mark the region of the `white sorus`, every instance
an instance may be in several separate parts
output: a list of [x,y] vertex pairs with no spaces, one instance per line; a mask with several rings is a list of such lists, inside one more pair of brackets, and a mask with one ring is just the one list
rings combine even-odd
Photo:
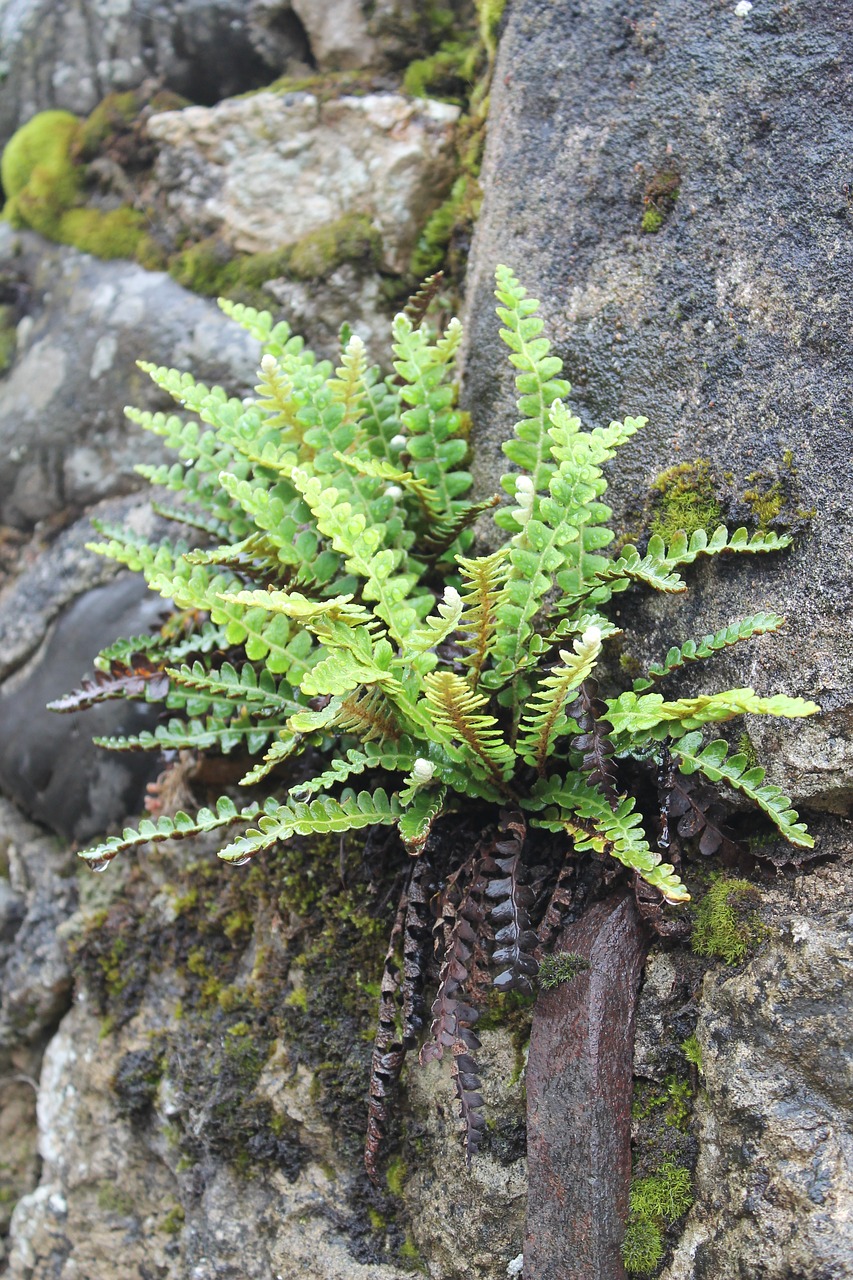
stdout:
[[418,783],[424,784],[430,782],[435,772],[435,766],[432,762],[420,757],[415,760],[412,771],[414,777]]
[[516,495],[523,493],[532,495],[534,492],[534,485],[532,479],[527,476],[523,475],[516,478],[515,487]]
[[390,439],[389,444],[390,447],[396,450],[402,449],[407,444],[407,438],[401,434],[397,434]]
[[600,644],[602,637],[602,632],[598,626],[593,625],[587,628],[582,635],[581,641],[584,646],[591,647]]
[[391,498],[396,501],[402,497],[403,491],[399,486],[392,484],[385,488],[385,496]]
[[444,590],[444,603],[450,606],[454,606],[460,603],[461,599],[458,591],[453,586],[446,586]]
[[277,364],[275,357],[271,354],[267,352],[262,358],[260,366],[262,371],[266,374],[270,374],[275,371]]

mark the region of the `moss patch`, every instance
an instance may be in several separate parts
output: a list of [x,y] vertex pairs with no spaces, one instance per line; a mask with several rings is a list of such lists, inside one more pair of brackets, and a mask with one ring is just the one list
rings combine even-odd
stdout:
[[680,531],[690,536],[696,529],[705,528],[712,532],[722,521],[724,511],[717,498],[708,460],[698,460],[679,464],[660,474],[651,486],[651,505],[649,531],[663,538],[667,545]]
[[15,133],[5,147],[0,165],[0,177],[6,197],[3,216],[15,226],[32,228],[53,239],[57,239],[62,214],[81,197],[83,173],[71,158],[72,147],[77,137],[80,123],[76,116],[64,111],[45,111],[36,115]]
[[632,1182],[630,1193],[630,1207],[622,1253],[626,1271],[632,1274],[648,1274],[656,1268],[662,1259],[664,1251],[663,1229],[672,1225],[687,1212],[692,1203],[691,1175],[689,1170],[667,1159],[654,1174],[636,1179]]
[[696,907],[692,939],[693,950],[700,955],[721,959],[730,964],[737,964],[744,960],[752,947],[760,941],[765,931],[756,911],[760,901],[760,896],[755,886],[746,880],[732,879],[717,875],[712,877],[710,886]]
[[674,208],[680,192],[681,176],[676,168],[667,167],[656,172],[646,185],[643,198],[645,209],[641,224],[641,230],[648,234],[655,234],[660,230]]

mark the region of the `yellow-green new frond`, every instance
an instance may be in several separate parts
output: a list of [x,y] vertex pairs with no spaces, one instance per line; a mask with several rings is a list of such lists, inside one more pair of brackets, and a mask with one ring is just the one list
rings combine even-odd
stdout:
[[463,660],[468,670],[469,683],[476,689],[485,663],[491,650],[497,627],[497,611],[508,570],[508,548],[504,547],[490,555],[473,559],[457,557],[463,582],[462,589],[463,611],[459,626],[460,646],[467,652]]
[[753,714],[795,718],[807,717],[820,711],[817,704],[798,697],[794,698],[784,695],[761,697],[750,688],[741,688],[667,702],[660,694],[626,692],[616,698],[608,700],[606,718],[613,727],[614,735],[630,735],[635,741],[644,735],[659,740],[668,737],[678,737],[705,724],[726,721],[745,714]]
[[425,730],[447,750],[452,760],[469,764],[499,785],[506,782],[512,771],[515,759],[514,750],[504,741],[495,716],[479,714],[487,699],[469,687],[463,678],[450,671],[434,671],[424,676],[424,696],[418,706],[423,709]]
[[352,334],[341,355],[341,366],[336,371],[337,377],[329,382],[329,388],[333,402],[342,405],[344,411],[343,422],[348,423],[357,421],[361,415],[365,402],[365,390],[364,381],[368,366],[364,342],[359,336]]
[[560,662],[540,684],[523,715],[516,750],[525,762],[544,776],[546,761],[553,752],[557,739],[575,726],[566,714],[566,704],[592,672],[601,649],[602,639],[600,629],[591,627],[573,642],[574,652],[560,650]]

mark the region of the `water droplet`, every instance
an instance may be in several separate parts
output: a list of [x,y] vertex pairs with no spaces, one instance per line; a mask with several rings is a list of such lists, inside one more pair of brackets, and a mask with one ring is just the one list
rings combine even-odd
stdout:
[[87,861],[87,866],[92,872],[99,873],[104,871],[109,867],[111,859],[104,858],[104,859],[93,860]]
[[247,854],[239,858],[229,859],[230,864],[238,867],[246,865],[251,860],[251,854]]

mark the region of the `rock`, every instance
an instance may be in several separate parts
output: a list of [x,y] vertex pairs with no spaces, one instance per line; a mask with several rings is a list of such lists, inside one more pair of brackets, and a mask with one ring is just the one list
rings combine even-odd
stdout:
[[556,950],[584,956],[590,968],[554,990],[540,993],[533,1019],[527,1075],[527,1115],[529,1179],[524,1271],[529,1280],[615,1280],[623,1274],[620,1252],[624,1229],[631,1164],[630,1136],[632,1048],[635,1004],[648,940],[631,896],[615,895],[593,906],[561,932]]
[[378,274],[363,275],[352,264],[344,264],[332,272],[326,279],[309,283],[281,278],[269,281],[264,288],[279,305],[295,332],[303,336],[310,347],[323,357],[338,360],[340,346],[339,336],[341,327],[345,322],[364,341],[370,357],[385,364],[388,360],[391,315],[382,294],[381,280]]
[[209,301],[188,293],[163,273],[150,273],[132,263],[101,261],[0,226],[0,265],[13,262],[26,279],[28,313],[18,325],[18,354],[12,369],[0,383],[0,523],[26,529],[66,508],[78,509],[111,495],[126,493],[141,485],[132,468],[140,461],[155,461],[162,455],[158,439],[127,425],[121,408],[129,402],[143,408],[175,407],[135,368],[137,359],[192,369],[198,380],[215,380],[235,391],[251,383],[258,354],[257,344]]
[[767,1280],[842,1280],[853,1275],[853,1229],[849,1213],[853,1189],[853,1145],[850,1128],[850,1100],[853,1095],[853,956],[849,902],[851,869],[848,857],[844,864],[824,867],[792,888],[763,893],[762,916],[769,925],[769,938],[753,960],[738,971],[717,970],[704,980],[697,1034],[702,1050],[702,1084],[697,1110],[700,1151],[695,1178],[695,1205],[663,1280],[735,1280],[747,1274]]
[[[0,596],[0,642],[5,660],[0,669],[0,720],[5,728],[0,747],[0,787],[24,812],[67,839],[84,840],[141,807],[144,785],[156,773],[157,759],[150,753],[110,753],[94,746],[92,736],[137,732],[157,718],[156,706],[111,701],[84,712],[60,715],[47,710],[46,703],[77,688],[83,675],[91,673],[96,653],[119,636],[143,634],[156,624],[165,606],[158,596],[149,592],[141,575],[116,574],[116,565],[87,550],[85,544],[94,536],[89,517],[68,528]],[[153,518],[147,504],[132,498],[102,504],[97,514],[122,526],[155,536],[164,523]]]
[[238,0],[175,0],[165,6],[153,0],[88,0],[81,6],[66,0],[23,0],[0,9],[0,44],[3,54],[3,75],[0,84],[0,145],[35,112],[55,107],[86,115],[108,92],[134,89],[152,75],[169,88],[196,102],[213,103],[226,96],[259,87],[286,71],[305,71],[309,55],[305,33],[297,17],[282,5],[276,17],[276,43],[258,46],[246,5]]
[[434,208],[452,175],[451,131],[460,109],[444,103],[409,99],[393,93],[371,93],[361,97],[342,96],[325,101],[308,92],[280,94],[264,92],[209,108],[197,107],[152,116],[147,128],[160,149],[154,175],[174,224],[172,228],[214,233],[238,251],[261,252],[293,245],[305,235],[354,213],[370,216],[381,233],[385,267],[403,273],[427,214]]
[[460,1137],[459,1106],[447,1062],[422,1068],[413,1061],[405,1075],[403,1104],[408,1117],[408,1139],[401,1152],[405,1180],[403,1194],[411,1219],[411,1236],[430,1276],[437,1280],[452,1276],[457,1280],[491,1280],[505,1275],[508,1262],[519,1253],[523,1240],[527,1185],[524,1122],[524,1060],[504,1029],[481,1032],[482,1046],[478,1053],[488,1130],[484,1145],[468,1170],[465,1166]]
[[[845,301],[853,287],[847,191],[849,136],[839,125],[837,102],[850,100],[851,31],[832,5],[768,3],[714,9],[713,15],[670,0],[636,19],[605,0],[582,8],[521,0],[510,7],[494,82],[483,176],[485,197],[468,276],[467,403],[474,416],[475,473],[481,494],[493,492],[505,464],[498,448],[515,419],[512,374],[498,338],[492,299],[494,265],[507,262],[542,305],[547,330],[574,386],[572,402],[588,427],[630,414],[647,414],[651,424],[621,451],[610,493],[623,529],[642,531],[641,510],[651,482],[674,463],[706,457],[720,487],[744,496],[789,459],[798,493],[786,517],[796,525],[800,507],[816,513],[792,551],[754,563],[718,564],[691,576],[698,588],[685,599],[643,605],[631,658],[660,660],[672,643],[704,634],[756,610],[773,608],[788,615],[786,633],[743,646],[715,664],[707,680],[812,697],[825,713],[810,721],[749,723],[749,732],[772,778],[808,805],[843,812],[853,791],[853,648],[851,643],[853,516],[841,500],[849,482],[849,386],[853,372]],[[648,212],[662,213],[656,235],[641,228]],[[684,687],[706,688],[692,671]]]

